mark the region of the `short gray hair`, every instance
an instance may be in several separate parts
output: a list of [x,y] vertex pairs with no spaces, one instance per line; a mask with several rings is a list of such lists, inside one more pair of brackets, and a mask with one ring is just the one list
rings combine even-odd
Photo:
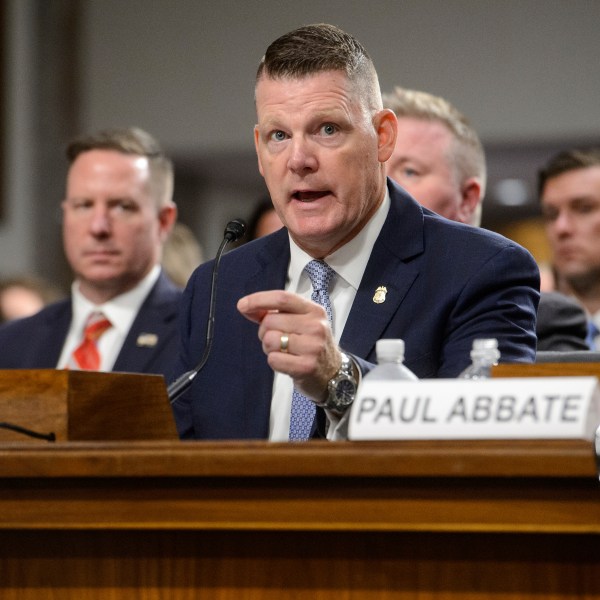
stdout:
[[455,142],[451,158],[459,182],[471,177],[476,177],[480,180],[482,188],[482,197],[484,196],[487,176],[485,153],[481,142],[477,133],[465,116],[449,102],[443,98],[426,92],[395,87],[394,92],[383,95],[384,106],[394,111],[398,118],[409,117],[429,121],[438,122],[445,126],[451,133]]

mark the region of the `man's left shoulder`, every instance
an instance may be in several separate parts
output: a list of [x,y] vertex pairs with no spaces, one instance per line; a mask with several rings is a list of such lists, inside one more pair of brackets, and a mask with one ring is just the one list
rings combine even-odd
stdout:
[[513,250],[518,254],[529,257],[529,251],[516,242],[496,232],[487,229],[449,220],[434,214],[424,215],[426,235],[428,231],[433,237],[443,240],[447,243],[454,243],[472,251],[498,252],[507,249]]

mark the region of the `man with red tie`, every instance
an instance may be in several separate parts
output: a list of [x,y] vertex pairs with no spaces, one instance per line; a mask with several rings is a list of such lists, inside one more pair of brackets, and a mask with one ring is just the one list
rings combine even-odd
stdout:
[[0,327],[0,368],[60,368],[159,373],[167,373],[177,347],[177,317],[180,292],[160,269],[162,247],[176,219],[177,211],[172,199],[173,183],[173,166],[154,138],[139,128],[102,132],[72,141],[67,150],[69,165],[63,209],[63,239],[66,256],[75,275],[70,298],[45,308],[34,316]]

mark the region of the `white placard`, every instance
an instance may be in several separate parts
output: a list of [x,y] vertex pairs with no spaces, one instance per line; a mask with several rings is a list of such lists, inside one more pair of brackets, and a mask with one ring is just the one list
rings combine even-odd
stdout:
[[454,439],[592,439],[598,424],[599,412],[598,379],[594,377],[540,377],[536,378],[495,378],[482,380],[436,379],[413,381],[363,381],[351,410],[349,429],[349,440]]

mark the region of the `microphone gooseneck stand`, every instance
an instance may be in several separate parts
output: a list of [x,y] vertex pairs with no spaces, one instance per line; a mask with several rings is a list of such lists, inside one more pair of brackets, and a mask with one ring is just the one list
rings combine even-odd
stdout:
[[212,275],[208,321],[207,326],[206,343],[203,355],[195,368],[186,372],[168,386],[167,393],[171,404],[177,400],[189,387],[196,376],[203,368],[209,356],[212,347],[214,331],[214,317],[216,302],[217,279],[220,261],[225,248],[229,242],[233,242],[239,239],[244,235],[246,227],[244,222],[236,219],[229,222],[226,227],[223,239],[215,256],[213,267]]

